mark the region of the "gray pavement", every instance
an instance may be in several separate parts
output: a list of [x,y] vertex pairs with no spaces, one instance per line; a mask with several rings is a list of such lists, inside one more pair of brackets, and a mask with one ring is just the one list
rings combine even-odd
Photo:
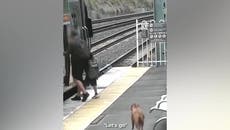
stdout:
[[116,130],[120,129],[127,130],[131,130],[130,110],[130,106],[132,103],[136,103],[140,104],[144,112],[145,116],[145,121],[144,128],[145,130],[149,130],[153,129],[154,122],[158,119],[163,116],[166,116],[166,114],[167,113],[158,111],[151,113],[149,113],[149,108],[155,105],[156,101],[160,100],[161,95],[167,94],[166,93],[166,67],[159,67],[157,68],[151,68],[135,83],[124,93],[108,108],[96,119],[85,129],[88,130]]

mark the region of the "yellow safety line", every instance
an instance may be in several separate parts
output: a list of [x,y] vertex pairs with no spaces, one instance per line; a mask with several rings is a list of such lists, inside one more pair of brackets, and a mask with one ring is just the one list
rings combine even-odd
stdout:
[[92,100],[91,100],[86,103],[78,110],[66,119],[64,121],[64,130],[83,130],[95,119],[109,107],[116,99],[120,96],[130,87],[149,69],[149,67],[133,68],[130,67],[126,69],[130,69],[119,79],[121,80],[116,81],[109,86],[100,93],[100,98]]

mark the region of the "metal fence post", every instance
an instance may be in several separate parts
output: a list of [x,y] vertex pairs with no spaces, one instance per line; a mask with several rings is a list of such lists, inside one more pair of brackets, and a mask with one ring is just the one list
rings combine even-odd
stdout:
[[138,36],[138,19],[136,19],[136,48],[137,54],[136,58],[137,62],[137,67],[139,67],[139,48],[138,45],[139,47],[138,42],[139,42],[138,39],[139,41]]

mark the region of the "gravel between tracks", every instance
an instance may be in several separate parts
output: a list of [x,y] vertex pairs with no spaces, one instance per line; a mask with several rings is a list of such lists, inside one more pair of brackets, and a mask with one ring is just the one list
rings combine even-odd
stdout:
[[96,60],[97,59],[99,66],[99,68],[101,68],[105,66],[122,55],[131,49],[135,47],[136,47],[136,35],[133,35],[133,36],[125,40],[120,42],[120,43],[113,46],[96,55],[95,56]]

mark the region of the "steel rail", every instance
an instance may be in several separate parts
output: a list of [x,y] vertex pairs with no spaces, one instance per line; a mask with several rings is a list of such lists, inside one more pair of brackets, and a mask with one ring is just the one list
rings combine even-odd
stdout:
[[108,48],[117,44],[121,41],[122,41],[136,34],[136,32],[132,32],[134,33],[131,33],[114,41],[96,50],[92,51],[92,54],[95,55],[103,51]]
[[99,40],[93,43],[91,43],[91,47],[94,47],[104,42],[114,38],[115,37],[123,34],[133,30],[137,27],[134,26],[132,27],[131,27],[127,29],[125,29],[116,33],[109,36],[105,38]]
[[[135,24],[136,19],[130,19],[132,20],[127,20],[122,22],[110,24],[111,25],[100,26],[102,27],[93,28],[93,32],[94,34],[109,30],[120,27],[132,24]],[[153,16],[146,16],[138,19],[142,20],[147,20],[153,18]]]
[[98,19],[92,20],[92,24],[96,24],[104,22],[107,22],[115,20],[120,20],[126,18],[136,17],[145,15],[149,15],[152,14],[153,16],[153,11],[146,11],[148,12],[140,13],[135,13],[126,15],[122,15],[108,18],[100,19]]

